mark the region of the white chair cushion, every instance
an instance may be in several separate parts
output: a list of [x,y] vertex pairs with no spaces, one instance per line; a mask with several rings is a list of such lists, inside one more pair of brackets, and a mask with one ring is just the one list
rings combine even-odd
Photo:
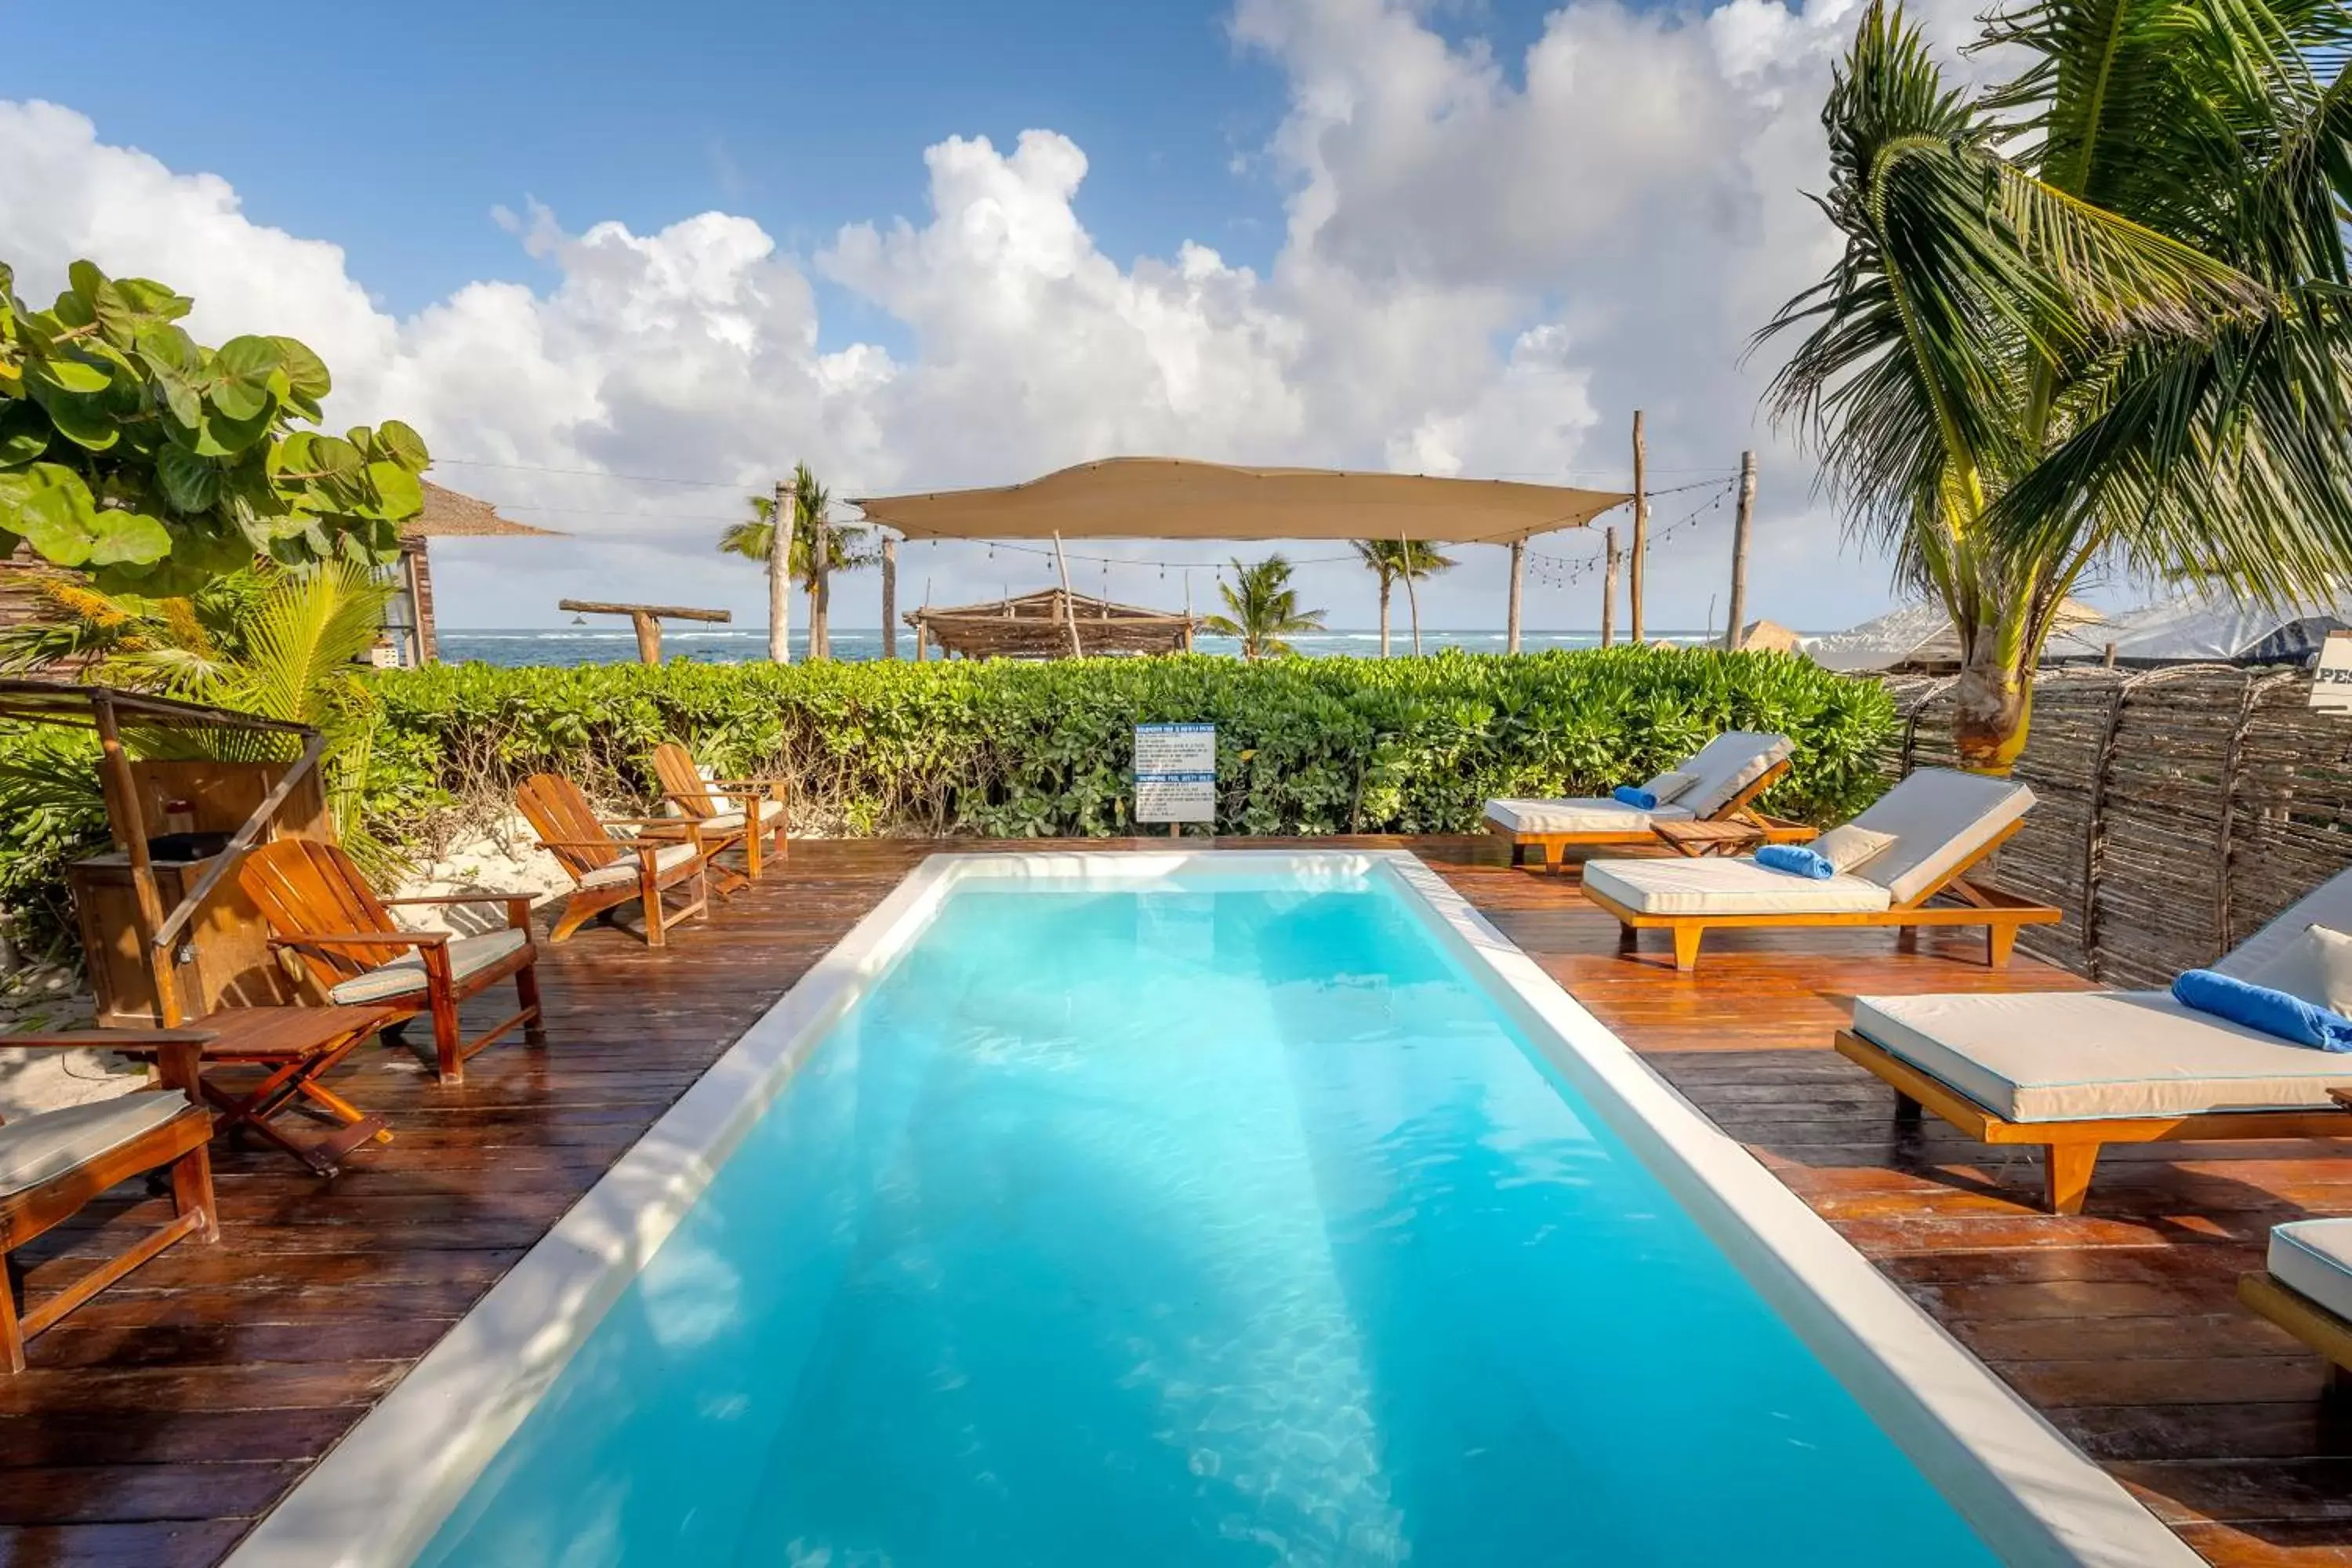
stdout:
[[2343,1015],[2352,1016],[2352,938],[2324,926],[2313,925],[2272,960],[2245,977],[2249,982],[2291,994],[2307,1003]]
[[1650,795],[1662,805],[1675,802],[1692,789],[1699,781],[1697,774],[1685,771],[1668,770],[1658,774],[1643,784],[1640,788]]
[[2032,806],[2035,797],[2026,785],[1994,778],[1938,769],[1921,769],[1906,777],[1856,818],[1855,826],[1894,835],[1898,842],[1868,861],[1857,873],[1885,887],[1896,905],[1918,899]]
[[[608,888],[614,885],[635,885],[638,877],[639,857],[632,851],[625,858],[594,870],[581,878],[579,885],[582,889]],[[667,871],[694,859],[696,852],[693,845],[683,842],[666,846],[656,852],[655,862],[657,871]]]
[[2267,1268],[2274,1279],[2342,1318],[2352,1319],[2352,1218],[2336,1217],[2288,1222],[2273,1227],[2267,1249]]
[[2302,1047],[2183,1007],[2163,991],[2022,994],[1959,994],[1856,998],[1854,1031],[2004,1118],[2023,1122],[2182,1115],[2203,1111],[2327,1108],[2331,1086],[2352,1085],[2352,1058]]
[[0,1197],[9,1196],[51,1181],[160,1126],[188,1109],[190,1103],[184,1092],[174,1091],[140,1091],[26,1116],[0,1125]]
[[[414,951],[329,988],[329,999],[338,1005],[358,1005],[425,990],[427,983],[423,955]],[[527,931],[508,929],[453,939],[447,946],[453,977],[460,981],[519,951],[528,940]]]
[[1485,816],[1511,832],[1528,834],[1616,834],[1636,842],[1647,837],[1652,822],[1690,819],[1690,811],[1678,805],[1663,805],[1646,811],[1611,799],[1565,798],[1561,799],[1501,799],[1486,802]]
[[2297,942],[2307,929],[2315,925],[2352,933],[2352,871],[2345,871],[2324,883],[2293,905],[2212,966],[2221,972],[2246,980],[2275,960],[2281,953]]
[[1818,881],[1758,867],[1752,858],[1660,858],[1653,859],[1605,859],[1586,863],[1582,885],[1639,913],[1663,915],[1797,914],[1879,911],[1889,908],[1886,889],[1861,877],[1839,876]]
[[1874,831],[1849,822],[1819,836],[1811,847],[1829,860],[1838,872],[1853,872],[1895,845],[1897,841],[1895,835]]
[[[746,820],[741,810],[725,811],[702,820],[702,826],[716,831],[732,831],[741,827]],[[785,808],[783,803],[772,800],[760,802],[760,815],[763,828],[773,824],[782,814]]]
[[1676,800],[1697,817],[1712,817],[1749,784],[1793,752],[1793,743],[1786,735],[1735,731],[1719,734],[1676,770],[1695,775],[1696,782]]

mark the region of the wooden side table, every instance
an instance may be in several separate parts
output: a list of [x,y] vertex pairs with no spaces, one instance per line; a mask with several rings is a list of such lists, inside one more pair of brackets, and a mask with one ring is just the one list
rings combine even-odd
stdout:
[[1738,855],[1765,843],[1768,835],[1764,829],[1744,820],[1657,820],[1651,824],[1654,835],[1681,855],[1691,858]]

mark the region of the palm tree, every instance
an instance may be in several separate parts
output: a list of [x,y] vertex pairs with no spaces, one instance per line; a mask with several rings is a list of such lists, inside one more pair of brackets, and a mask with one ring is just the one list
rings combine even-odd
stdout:
[[1963,651],[1955,728],[1964,766],[2005,774],[2029,734],[2032,671],[2063,599],[2084,578],[2105,572],[2218,585],[2279,604],[2326,591],[2352,567],[2351,337],[2339,202],[2352,196],[2352,101],[2339,74],[2352,20],[2333,0],[2042,0],[1989,18],[1984,40],[2025,63],[2013,79],[1974,93],[1948,84],[1917,32],[1880,0],[1864,16],[1823,109],[1832,173],[1822,208],[1844,236],[1844,253],[1822,282],[1784,306],[1762,335],[1805,330],[1774,386],[1775,413],[1804,429],[1854,529],[1893,551],[1902,576],[1948,609]]
[[[810,658],[829,658],[829,599],[831,573],[862,569],[879,560],[878,549],[870,543],[871,529],[826,521],[831,496],[804,463],[796,465],[788,493],[793,517],[793,534],[784,581],[800,583],[810,598]],[[719,544],[719,551],[770,563],[773,580],[772,547],[776,502],[772,495],[747,498],[753,516],[726,528]],[[772,591],[771,658],[787,663],[789,616],[781,593]]]
[[1293,572],[1292,564],[1278,552],[1253,564],[1234,559],[1234,584],[1229,585],[1221,580],[1217,588],[1229,614],[1205,617],[1202,624],[1213,632],[1242,640],[1244,658],[1253,661],[1291,652],[1284,637],[1322,628],[1324,611],[1300,612],[1296,591],[1287,585]]
[[1350,542],[1363,564],[1375,574],[1379,586],[1381,658],[1390,657],[1390,613],[1391,591],[1396,581],[1404,581],[1408,595],[1414,655],[1422,652],[1415,581],[1456,566],[1457,561],[1440,552],[1431,542],[1397,540],[1358,540]]

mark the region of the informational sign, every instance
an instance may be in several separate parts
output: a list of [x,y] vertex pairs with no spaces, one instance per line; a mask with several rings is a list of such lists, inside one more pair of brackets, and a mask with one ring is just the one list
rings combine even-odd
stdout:
[[2321,647],[2315,671],[2315,679],[2309,698],[2309,706],[2315,710],[2352,713],[2352,631],[2331,631]]
[[1212,724],[1155,724],[1136,726],[1134,733],[1136,787],[1135,820],[1139,823],[1213,823],[1215,812],[1215,727]]

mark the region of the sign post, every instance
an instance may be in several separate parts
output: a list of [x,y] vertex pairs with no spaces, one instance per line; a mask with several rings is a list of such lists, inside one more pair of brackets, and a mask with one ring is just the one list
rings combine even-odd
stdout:
[[2308,704],[2312,710],[2352,714],[2352,631],[2330,631],[2318,654]]
[[1167,823],[1171,837],[1179,837],[1184,822],[1213,823],[1215,813],[1215,727],[1212,724],[1171,724],[1137,725],[1134,731],[1136,793],[1134,816],[1136,823]]

